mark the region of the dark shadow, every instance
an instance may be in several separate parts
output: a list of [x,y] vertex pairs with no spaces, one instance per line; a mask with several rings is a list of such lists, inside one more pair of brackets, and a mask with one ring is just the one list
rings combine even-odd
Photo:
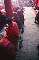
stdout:
[[21,36],[20,38],[19,43],[19,49],[23,48],[22,47],[22,44],[23,40]]
[[37,47],[38,53],[38,60],[39,60],[39,43]]

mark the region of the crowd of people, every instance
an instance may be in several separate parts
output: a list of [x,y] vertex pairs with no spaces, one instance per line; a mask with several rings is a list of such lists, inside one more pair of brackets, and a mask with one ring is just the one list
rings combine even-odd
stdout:
[[[22,33],[23,35],[24,29],[24,19],[23,10],[18,8],[17,6],[16,8],[12,9],[14,10],[13,13],[13,17],[12,18],[8,17],[5,15],[4,16],[0,10],[0,32],[2,30],[3,26],[5,30],[4,33],[4,35],[0,34],[0,60],[16,60],[17,50],[18,41],[21,36]],[[6,26],[5,28],[4,26]],[[20,33],[21,33],[21,34],[20,35]]]
[[37,13],[35,17],[35,23],[39,24],[39,0],[33,0],[34,2],[34,10],[37,10]]

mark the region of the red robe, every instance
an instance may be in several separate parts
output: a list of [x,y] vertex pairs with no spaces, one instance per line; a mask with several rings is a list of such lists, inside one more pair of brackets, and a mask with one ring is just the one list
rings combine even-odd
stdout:
[[35,4],[37,4],[37,8],[39,8],[39,4],[39,0],[38,1],[36,0],[35,0]]
[[2,42],[0,39],[0,60],[14,60],[16,57],[16,48],[14,44],[12,43],[10,42],[12,41],[7,40],[9,39],[3,38]]
[[7,38],[14,43],[16,43],[18,38],[19,38],[19,31],[18,26],[16,22],[13,22],[12,24],[8,26],[7,30],[8,36],[7,34],[8,37]]

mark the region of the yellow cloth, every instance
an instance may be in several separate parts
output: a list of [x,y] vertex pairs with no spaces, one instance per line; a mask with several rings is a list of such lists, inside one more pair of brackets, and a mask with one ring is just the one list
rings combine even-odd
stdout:
[[3,40],[0,40],[0,44],[1,44]]

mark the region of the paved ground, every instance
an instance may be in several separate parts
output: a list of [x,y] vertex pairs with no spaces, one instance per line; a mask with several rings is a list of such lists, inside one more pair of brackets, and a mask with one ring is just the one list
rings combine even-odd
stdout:
[[39,60],[38,55],[37,45],[39,44],[39,25],[34,23],[35,15],[32,9],[32,7],[25,7],[24,11],[25,9],[24,14],[25,20],[24,31],[23,38],[22,47],[23,48],[19,49],[17,57],[17,60]]

